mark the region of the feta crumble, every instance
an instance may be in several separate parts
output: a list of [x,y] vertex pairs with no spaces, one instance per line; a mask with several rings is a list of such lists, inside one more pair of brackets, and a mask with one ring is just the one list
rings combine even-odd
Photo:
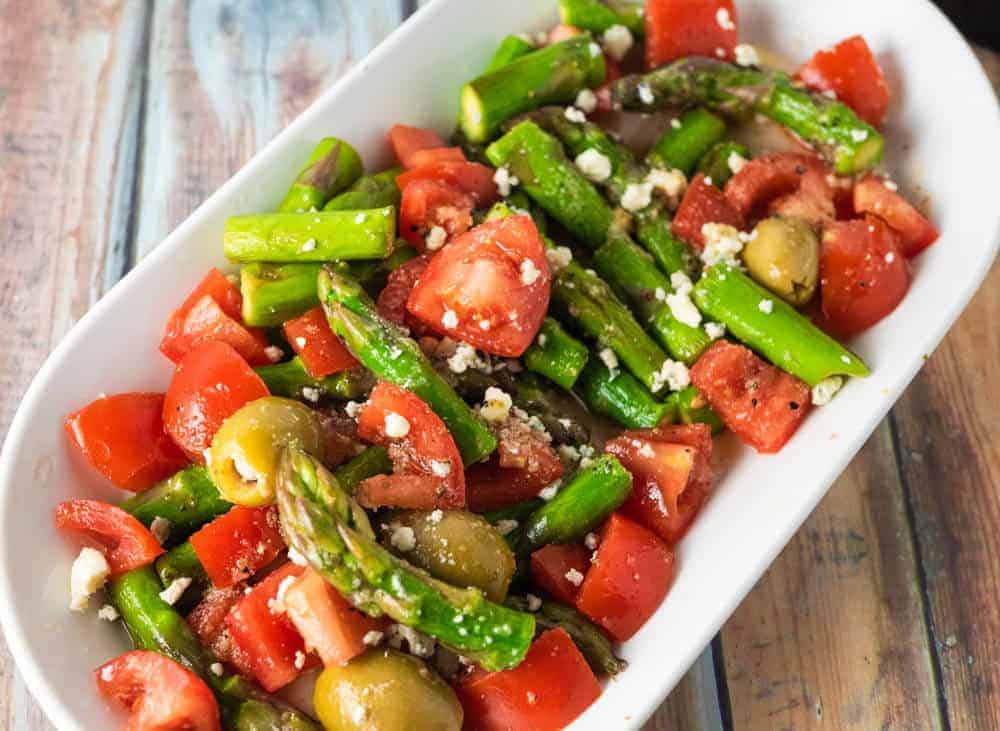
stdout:
[[449,461],[435,460],[431,460],[430,465],[432,473],[436,476],[443,478],[448,476],[451,472],[451,464]]
[[591,532],[586,534],[584,541],[585,546],[590,550],[595,550],[598,546],[599,541],[597,535],[593,532]]
[[736,64],[740,66],[756,66],[760,64],[759,56],[754,46],[747,44],[738,44],[734,50]]
[[722,337],[725,333],[725,328],[722,324],[714,322],[707,322],[704,327],[706,333],[712,340],[716,340]]
[[564,115],[567,120],[573,123],[581,124],[587,121],[586,116],[582,111],[572,106],[570,106],[565,109]]
[[450,309],[445,309],[444,313],[442,316],[441,322],[444,327],[450,329],[457,327],[459,323],[457,313]]
[[731,152],[727,159],[727,165],[729,169],[734,175],[740,172],[748,161],[743,156],[736,152]]
[[891,191],[895,192],[898,191],[898,185],[894,181],[887,179],[882,181],[884,186]]
[[290,561],[297,566],[304,567],[308,566],[308,561],[293,547],[288,547],[287,556]]
[[440,226],[433,226],[425,237],[425,243],[427,250],[434,251],[438,250],[445,244],[447,237],[447,232]]
[[410,423],[404,416],[392,411],[388,411],[384,418],[384,423],[386,434],[389,438],[403,438],[410,432]]
[[158,542],[162,545],[166,542],[169,537],[171,526],[170,521],[160,516],[156,516],[150,524],[149,529]]
[[517,520],[504,519],[498,521],[495,526],[498,532],[503,536],[505,536],[509,534],[518,527],[519,524]]
[[684,191],[687,185],[687,179],[681,170],[673,169],[666,170],[662,169],[654,168],[646,175],[645,182],[650,183],[654,189],[661,191],[670,198],[679,198]]
[[634,44],[634,40],[632,34],[628,28],[620,24],[616,24],[608,28],[603,34],[601,39],[604,50],[616,61],[621,61],[627,54]]
[[363,644],[370,646],[375,646],[381,643],[384,636],[383,632],[375,630],[369,630],[363,637]]
[[571,250],[568,247],[562,246],[557,247],[546,251],[546,258],[553,272],[557,272],[564,268],[572,261],[573,257]]
[[486,389],[483,406],[480,409],[480,415],[488,422],[498,423],[506,420],[510,415],[511,408],[513,404],[511,396],[499,388],[491,386]]
[[595,149],[591,148],[586,150],[578,155],[574,161],[576,166],[589,180],[599,183],[606,181],[611,175],[612,171],[612,167],[610,159]]
[[617,356],[614,351],[609,348],[603,348],[598,354],[600,359],[611,373],[612,380],[617,374],[619,367],[619,362]]
[[219,662],[215,662],[210,665],[209,669],[215,676],[220,677],[224,674],[224,666]]
[[307,344],[307,341],[305,337],[300,336],[295,338],[295,345],[299,348],[305,348]]
[[641,102],[646,105],[652,105],[655,101],[655,97],[649,85],[645,83],[640,83],[637,87],[637,93]]
[[352,401],[348,401],[344,408],[345,414],[352,419],[357,419],[358,416],[363,406],[360,402]]
[[296,651],[294,658],[294,666],[297,670],[301,670],[304,668],[306,660],[306,655],[301,651]]
[[390,536],[390,544],[399,551],[406,552],[413,550],[416,545],[416,540],[414,532],[410,526],[395,525]]
[[310,252],[316,249],[317,243],[314,238],[310,238],[301,245],[300,250],[301,252],[306,253]]
[[542,604],[542,600],[534,594],[529,593],[526,594],[527,606],[528,610],[532,612],[537,612],[541,608]]
[[686,295],[693,291],[693,283],[686,273],[682,271],[676,271],[671,274],[670,279],[671,285],[676,293]]
[[575,586],[580,586],[584,579],[584,575],[578,570],[574,568],[570,568],[564,575],[569,582]]
[[549,501],[553,499],[557,494],[561,486],[561,480],[557,480],[539,491],[538,496],[544,500]]
[[272,345],[265,348],[265,356],[273,363],[277,363],[283,358],[284,354],[281,348]]
[[110,574],[110,567],[104,555],[99,551],[90,547],[83,547],[74,562],[71,569],[70,583],[71,595],[70,610],[81,612],[87,608],[90,596],[103,586]]
[[318,388],[310,386],[305,386],[301,388],[301,394],[303,398],[312,403],[318,403],[321,397],[321,393]]
[[773,312],[774,304],[773,300],[767,299],[763,299],[759,302],[758,307],[759,311],[766,314],[770,314]]
[[530,286],[540,277],[541,273],[535,265],[533,260],[526,258],[520,263],[520,279],[523,285]]
[[679,129],[683,126],[679,118],[675,118],[671,119],[670,124],[673,129]]
[[590,89],[585,88],[579,92],[575,100],[574,105],[585,113],[589,114],[595,111],[597,107],[598,101],[596,94]]
[[855,129],[850,132],[852,139],[856,142],[864,142],[869,136],[868,130],[862,129]]
[[666,295],[666,302],[674,319],[691,327],[697,327],[701,324],[702,318],[700,311],[697,309],[687,293],[676,292]]
[[98,617],[103,620],[110,622],[116,621],[119,617],[119,613],[115,607],[109,604],[104,604],[98,612]]
[[724,7],[720,7],[716,13],[716,21],[720,28],[724,30],[731,31],[736,29],[736,26],[728,10]]
[[468,369],[477,367],[481,362],[478,355],[473,347],[466,343],[459,343],[455,348],[454,352],[447,360],[450,371],[457,374],[465,373]]
[[690,385],[690,378],[688,368],[683,363],[669,359],[667,359],[661,368],[653,377],[653,392],[659,392],[665,385],[672,391],[679,391]]
[[833,398],[843,385],[844,381],[841,376],[830,376],[816,384],[812,389],[812,403],[817,406],[822,406],[828,404]]
[[170,605],[174,605],[181,597],[186,590],[192,583],[191,577],[178,577],[171,582],[164,590],[159,593],[159,597],[165,602]]
[[647,182],[641,183],[630,183],[621,198],[621,205],[626,211],[635,212],[643,209],[650,205],[652,192],[654,184]]
[[740,237],[740,232],[734,227],[728,224],[712,223],[705,223],[701,230],[705,245],[700,257],[707,268],[721,262],[729,264],[735,267],[738,266],[737,256],[743,248],[743,243]]
[[497,187],[498,191],[501,196],[506,198],[511,194],[512,188],[518,185],[520,181],[516,176],[510,174],[509,166],[502,166],[494,172],[493,180]]

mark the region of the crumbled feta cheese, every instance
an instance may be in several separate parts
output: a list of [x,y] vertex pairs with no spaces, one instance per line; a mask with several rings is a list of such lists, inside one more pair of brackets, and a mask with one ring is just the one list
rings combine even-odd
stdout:
[[363,406],[360,402],[352,401],[348,401],[344,408],[345,414],[349,417],[353,419],[357,418]]
[[645,182],[643,183],[630,183],[621,198],[621,205],[626,211],[635,212],[643,209],[650,205],[653,187],[652,183]]
[[451,472],[451,464],[449,461],[435,460],[431,460],[430,465],[433,475],[440,477],[447,477]]
[[294,666],[297,670],[301,670],[304,668],[306,660],[306,655],[301,651],[296,651],[294,658]]
[[720,7],[716,13],[716,21],[720,28],[728,31],[735,30],[736,26],[728,10],[724,7]]
[[564,444],[557,447],[557,451],[561,459],[564,461],[572,463],[578,462],[580,458],[579,450],[573,445]]
[[596,94],[590,89],[585,88],[580,91],[575,99],[574,106],[580,109],[587,114],[594,112],[597,107],[598,101]]
[[898,191],[898,185],[894,181],[887,179],[882,181],[884,186],[891,191],[895,192]]
[[265,348],[265,356],[273,363],[277,363],[283,358],[284,354],[281,348],[272,345]]
[[747,162],[746,158],[734,151],[730,153],[727,159],[727,165],[729,169],[734,175],[740,172]]
[[491,386],[486,389],[483,406],[480,409],[480,414],[485,421],[496,423],[504,421],[509,417],[512,405],[512,400],[511,396],[499,388]]
[[621,61],[627,54],[634,44],[634,40],[632,34],[628,28],[620,24],[616,24],[608,28],[603,34],[601,39],[604,50],[609,55],[616,61]]
[[722,324],[714,322],[707,322],[704,327],[706,333],[712,340],[716,340],[722,337],[725,333],[725,328]]
[[639,450],[639,455],[650,459],[655,458],[655,453],[651,445],[647,442],[642,442],[642,445]]
[[758,308],[762,313],[769,314],[773,312],[774,304],[773,300],[767,299],[762,299],[758,304]]
[[81,612],[87,608],[90,596],[102,587],[110,574],[110,567],[104,555],[99,551],[90,547],[83,547],[72,565],[70,580],[71,597],[70,610]]
[[640,102],[646,105],[652,105],[655,101],[655,97],[651,89],[647,83],[644,82],[637,85],[637,91]]
[[108,664],[101,668],[100,675],[103,682],[109,683],[113,680],[114,676],[114,665]]
[[159,593],[160,598],[169,605],[174,605],[181,597],[185,591],[192,583],[192,579],[188,577],[178,577],[171,582],[164,590]]
[[687,180],[684,174],[680,170],[674,169],[665,170],[656,168],[652,168],[644,180],[656,189],[661,191],[670,198],[679,198],[686,188]]
[[505,536],[509,534],[518,527],[519,523],[515,520],[504,519],[497,522],[496,527],[497,531],[502,535]]
[[675,118],[671,119],[670,124],[673,129],[679,129],[683,126],[679,118]]
[[540,333],[537,338],[538,345],[541,347],[545,347],[547,340],[547,335],[543,333]]
[[690,378],[687,366],[680,362],[667,359],[661,368],[653,377],[653,391],[658,393],[665,385],[672,391],[678,391],[683,389],[690,385]]
[[389,629],[390,635],[390,644],[397,649],[401,648],[402,641],[406,642],[410,653],[418,657],[430,657],[434,652],[436,644],[435,639],[403,624],[392,624]]
[[425,244],[428,251],[435,251],[439,249],[445,244],[447,237],[447,232],[440,226],[433,226],[425,237]]
[[395,525],[390,536],[390,544],[399,551],[406,552],[413,550],[416,545],[416,541],[415,534],[412,528],[408,526]]
[[553,499],[558,492],[561,485],[561,481],[557,480],[539,491],[538,496],[544,500],[549,501]]
[[215,662],[210,665],[209,669],[212,673],[218,677],[221,677],[224,673],[224,669],[223,665],[219,662]]
[[485,319],[479,321],[478,325],[481,330],[485,331],[489,331],[492,326],[491,321]]
[[156,516],[150,524],[149,529],[152,534],[161,545],[165,543],[169,537],[171,526],[170,521],[160,516]]
[[686,295],[692,292],[693,288],[693,283],[686,273],[682,271],[676,271],[671,274],[670,279],[671,285],[676,293]]
[[687,293],[676,292],[667,295],[666,302],[674,319],[691,327],[697,327],[701,324],[702,318],[700,311],[697,309]]
[[739,44],[734,48],[735,60],[738,66],[757,66],[760,62],[759,56],[754,46],[747,44]]
[[705,266],[709,267],[722,262],[734,266],[738,266],[737,256],[743,248],[743,243],[736,228],[727,224],[705,223],[701,231],[705,244],[700,256]]
[[383,632],[375,630],[370,630],[363,637],[363,644],[370,646],[375,646],[381,643],[384,636]]
[[585,535],[584,542],[585,546],[590,550],[595,550],[598,545],[598,538],[596,534],[592,532],[590,532]]
[[113,622],[119,618],[119,613],[115,607],[109,604],[104,604],[98,612],[98,617],[103,620]]
[[510,169],[506,166],[501,166],[494,172],[493,180],[497,187],[499,194],[503,197],[508,197],[511,193],[513,187],[518,185],[520,181],[516,176],[510,174]]
[[284,604],[286,595],[292,584],[294,584],[296,580],[296,576],[288,575],[280,583],[274,597],[277,603],[282,606],[282,614],[284,611]]
[[410,430],[410,423],[405,417],[393,411],[389,411],[385,414],[384,421],[386,436],[393,439],[406,437]]
[[307,341],[305,337],[300,336],[295,338],[295,345],[299,348],[305,348],[307,344]]
[[301,394],[303,398],[312,403],[317,403],[321,397],[321,393],[318,388],[310,386],[305,386],[301,388]]
[[821,95],[832,100],[837,100],[837,95],[835,90],[831,89],[828,89],[821,92]]
[[726,54],[726,53],[725,49],[721,47],[717,47],[715,50],[715,55],[719,58],[725,58]]
[[459,323],[457,313],[450,309],[445,309],[444,313],[441,320],[442,325],[446,328],[452,329],[458,326]]
[[713,185],[713,181],[711,177],[709,176],[705,176],[703,180],[704,184],[708,186],[712,186]]
[[546,258],[553,272],[557,272],[568,265],[572,261],[573,257],[571,250],[568,247],[562,246],[557,247],[546,251]]
[[891,251],[886,253],[884,257],[884,261],[887,263],[891,263],[895,260],[895,256],[894,252]]
[[841,376],[830,376],[816,384],[812,389],[812,403],[817,406],[827,405],[830,402],[843,385],[844,381]]
[[614,351],[609,348],[603,348],[598,354],[600,359],[611,373],[611,378],[614,378],[617,374],[619,366],[619,361]]
[[600,46],[596,43],[589,43],[588,49],[591,56],[595,58],[602,53]]
[[869,134],[867,130],[863,129],[855,129],[850,132],[852,139],[856,142],[863,142],[868,138]]
[[460,374],[466,372],[470,368],[478,367],[481,362],[478,355],[473,347],[466,343],[459,343],[455,348],[454,352],[448,359],[449,369],[456,374]]
[[580,110],[572,106],[568,106],[563,114],[568,121],[579,124],[586,122],[586,115]]
[[532,612],[536,612],[541,608],[542,604],[542,600],[534,594],[529,593],[526,594],[527,606],[528,610]]
[[657,287],[654,291],[654,296],[656,300],[661,302],[666,300],[666,290],[661,287]]
[[534,284],[541,274],[540,270],[535,265],[533,260],[526,258],[521,262],[520,269],[520,279],[522,283],[527,286]]
[[575,586],[580,586],[584,579],[584,575],[580,571],[575,568],[571,568],[564,575],[569,582]]
[[610,176],[612,172],[612,167],[610,159],[595,149],[591,148],[579,154],[574,161],[576,166],[589,180],[599,183],[606,181]]
[[316,249],[317,244],[316,239],[310,238],[301,245],[300,251],[304,253],[310,252]]

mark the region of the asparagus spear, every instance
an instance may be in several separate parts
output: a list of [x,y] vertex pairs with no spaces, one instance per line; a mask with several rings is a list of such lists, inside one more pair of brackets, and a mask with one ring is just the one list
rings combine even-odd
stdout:
[[332,137],[321,139],[277,210],[284,213],[300,213],[319,210],[330,197],[353,183],[363,173],[363,164],[356,150],[345,141]]
[[544,500],[536,497],[522,502],[482,514],[489,523],[496,525],[502,521],[514,521],[521,522],[526,520],[544,504]]
[[206,468],[193,464],[145,491],[123,502],[120,507],[137,518],[147,527],[158,517],[170,521],[170,532],[167,547],[183,540],[190,534],[214,518],[226,512],[232,507],[230,503],[222,499]]
[[195,672],[206,682],[216,695],[227,727],[239,731],[261,731],[273,729],[292,731],[320,731],[321,727],[303,714],[260,691],[238,676],[228,675],[217,676],[210,670],[215,658],[201,645],[182,616],[159,596],[162,586],[149,566],[129,572],[111,580],[108,589],[111,600],[119,612],[135,647],[161,653]]
[[693,385],[671,394],[666,402],[675,410],[676,420],[684,424],[704,423],[710,426],[713,433],[718,433],[724,429],[724,424],[721,418],[709,405],[707,401]]
[[701,159],[698,163],[697,169],[711,179],[713,184],[721,189],[734,173],[731,164],[734,155],[736,159],[749,160],[751,156],[747,148],[742,144],[732,141],[723,141],[715,144]]
[[280,213],[233,216],[226,220],[223,244],[225,254],[231,261],[242,262],[264,261],[271,262],[307,262],[383,258],[392,253],[395,242],[395,207],[386,207],[363,210],[337,210],[302,214]]
[[326,266],[319,275],[319,295],[331,327],[344,341],[356,358],[379,378],[408,389],[425,401],[443,420],[451,432],[461,453],[464,464],[469,465],[486,458],[496,447],[496,439],[485,425],[435,370],[416,342],[404,334],[401,329],[378,314],[372,301],[357,283],[336,273]]
[[623,25],[636,35],[643,35],[645,30],[643,3],[633,2],[604,3],[597,0],[559,0],[560,20],[564,24],[595,33],[602,33],[615,25]]
[[[566,631],[595,673],[614,676],[626,668],[627,663],[615,655],[613,646],[603,631],[579,612],[571,607],[551,601],[542,601],[541,605],[534,613],[539,630],[546,630],[560,627]],[[506,597],[505,604],[520,611],[529,611],[529,603],[527,599],[514,595]]]
[[690,176],[699,161],[711,148],[725,136],[726,124],[722,119],[703,108],[698,107],[687,112],[680,117],[677,125],[672,125],[654,144],[648,156],[651,163],[657,166],[681,170],[686,176]]
[[575,391],[593,412],[609,417],[631,429],[652,428],[672,419],[674,410],[669,401],[665,403],[658,402],[646,388],[628,372],[620,372],[613,374],[598,358],[591,358],[576,384]]
[[699,309],[711,318],[720,322],[736,337],[783,369],[812,386],[833,375],[868,376],[870,371],[859,358],[816,327],[804,316],[787,303],[759,285],[746,275],[731,266],[719,264],[707,270],[692,292],[692,298]]
[[353,400],[366,397],[374,385],[374,380],[364,368],[355,368],[318,379],[311,376],[298,355],[286,362],[265,366],[255,367],[255,371],[262,379],[272,395],[290,398],[304,399],[313,402],[323,399]]
[[588,348],[566,332],[558,322],[550,317],[545,317],[534,342],[523,355],[524,364],[529,370],[545,376],[567,390],[572,387],[588,359]]
[[284,452],[279,470],[277,491],[282,530],[287,541],[355,607],[375,616],[386,614],[398,622],[430,635],[460,654],[474,659],[488,670],[502,670],[519,664],[530,646],[535,626],[533,616],[489,602],[479,589],[459,589],[437,580],[393,555],[378,544],[363,510],[337,483],[319,462],[301,450],[289,448]]
[[542,546],[552,543],[566,543],[582,537],[624,502],[632,487],[632,476],[613,455],[605,454],[584,469],[580,470],[564,488],[551,500],[534,512],[526,521],[520,548],[522,553],[528,553]]
[[653,257],[660,269],[669,275],[675,272],[682,272],[694,279],[699,264],[687,244],[672,234],[669,219],[664,215],[649,211],[640,211],[637,215],[636,237]]
[[248,325],[258,327],[276,327],[318,305],[316,281],[321,265],[317,263],[287,264],[251,263],[242,267],[240,273],[241,294],[243,299],[242,312],[243,320]]
[[154,564],[156,573],[165,588],[178,579],[191,579],[191,583],[184,591],[179,600],[180,606],[193,607],[212,584],[200,561],[192,544],[186,540],[158,558]]
[[853,174],[872,168],[882,159],[884,140],[874,128],[864,122],[847,106],[818,94],[795,88],[787,75],[779,72],[740,67],[710,58],[694,57],[678,60],[642,75],[625,76],[612,85],[612,99],[628,110],[649,112],[667,107],[704,106],[725,116],[744,118],[755,112],[764,114],[797,134],[807,142],[816,146],[840,174]]
[[532,121],[524,120],[487,148],[486,155],[496,167],[508,166],[512,174],[517,177],[523,190],[576,238],[594,248],[603,242],[612,223],[612,211],[602,196],[566,157],[561,144]]
[[516,35],[508,35],[501,42],[494,53],[486,69],[486,73],[490,73],[506,66],[525,55],[535,51],[535,46],[520,36]]
[[361,176],[346,190],[328,201],[324,207],[323,211],[352,210],[362,210],[395,206],[398,210],[401,200],[401,193],[396,183],[397,176],[402,172],[402,168],[393,168],[373,175]]
[[461,93],[460,125],[467,138],[473,143],[481,143],[491,139],[504,121],[516,115],[547,104],[571,102],[583,88],[597,87],[604,82],[606,70],[602,51],[588,34],[583,34],[525,55],[498,69],[488,72],[463,86]]
[[392,470],[392,464],[387,451],[384,447],[377,445],[371,445],[334,471],[334,476],[343,490],[352,493],[360,482],[370,477],[381,474],[389,474]]

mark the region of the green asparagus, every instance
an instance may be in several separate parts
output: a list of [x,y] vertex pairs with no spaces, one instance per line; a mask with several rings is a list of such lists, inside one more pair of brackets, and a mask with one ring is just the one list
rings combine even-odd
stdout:
[[669,220],[661,213],[653,211],[641,211],[637,216],[636,237],[647,251],[653,256],[658,266],[669,275],[680,271],[693,279],[698,269],[698,263],[689,246],[672,234]]
[[544,376],[566,389],[572,387],[588,359],[588,348],[566,332],[558,322],[550,317],[546,316],[533,343],[523,355],[524,364],[529,370]]
[[337,483],[319,462],[301,450],[290,448],[284,452],[278,478],[278,500],[282,531],[287,542],[357,608],[375,616],[384,614],[401,623],[433,637],[456,652],[475,660],[487,670],[501,670],[520,664],[530,645],[535,629],[534,616],[491,603],[479,589],[459,589],[437,580],[393,555],[377,543],[364,511]]
[[603,54],[587,33],[583,34],[524,55],[499,69],[488,72],[463,86],[461,93],[460,124],[465,135],[471,142],[482,143],[492,138],[502,123],[516,115],[545,105],[572,102],[582,89],[596,87],[604,82],[606,72]]
[[137,518],[148,527],[157,517],[169,521],[170,531],[165,545],[169,547],[182,541],[193,532],[214,518],[226,512],[232,507],[230,503],[222,499],[206,468],[194,464],[178,472],[143,492],[123,502],[120,507]]
[[322,139],[313,152],[277,210],[283,213],[301,213],[319,210],[329,198],[350,185],[363,173],[363,164],[356,150],[346,142],[336,138],[331,137]]
[[328,201],[324,207],[323,211],[358,210],[365,210],[392,206],[398,209],[401,201],[401,192],[395,180],[403,170],[399,168],[393,168],[379,173],[360,177],[346,190]]
[[202,565],[190,541],[185,541],[159,557],[154,564],[156,573],[165,588],[178,579],[190,579],[191,583],[183,592],[179,601],[181,606],[190,607],[197,603],[206,590],[211,586],[211,582]]
[[626,372],[612,373],[600,359],[591,358],[576,384],[575,391],[593,412],[609,417],[631,429],[652,428],[673,418],[674,409],[670,402],[664,403],[656,401],[652,395],[634,376]]
[[490,73],[506,66],[518,59],[534,51],[536,47],[520,36],[516,35],[508,35],[501,42],[494,53],[486,69],[486,73]]
[[698,163],[697,170],[705,174],[716,187],[722,188],[734,173],[733,166],[735,162],[750,160],[751,156],[747,148],[742,144],[731,141],[723,141],[715,144],[701,159]]
[[717,143],[722,140],[726,132],[726,124],[721,118],[700,107],[688,111],[680,117],[677,124],[670,127],[655,143],[648,156],[651,163],[655,166],[680,170],[687,176],[691,175],[700,159]]
[[863,376],[869,375],[869,369],[858,357],[813,325],[811,321],[787,303],[759,285],[746,275],[731,266],[720,264],[710,268],[695,286],[691,297],[698,308],[707,316],[722,323],[737,338],[778,366],[813,386],[832,375]]
[[251,263],[242,267],[240,272],[243,320],[248,325],[256,327],[276,327],[318,305],[316,282],[321,265],[312,263],[298,264],[283,264]]
[[559,0],[560,19],[563,24],[595,33],[603,33],[613,26],[618,25],[626,26],[635,35],[644,35],[645,27],[643,2],[621,2],[605,3],[598,0]]
[[712,433],[718,433],[724,429],[724,424],[721,418],[708,404],[706,400],[693,385],[682,390],[671,394],[667,401],[674,410],[676,421],[685,424],[703,423],[711,427]]
[[358,484],[370,477],[380,474],[386,474],[392,472],[392,464],[387,451],[384,447],[377,445],[372,445],[335,470],[334,475],[341,488],[349,493],[353,493]]
[[403,333],[401,329],[378,314],[371,299],[357,283],[325,267],[319,276],[319,295],[332,330],[340,337],[358,360],[379,378],[408,389],[425,401],[443,420],[451,432],[461,453],[464,464],[469,465],[484,459],[496,449],[496,439],[485,425],[435,370],[417,343]]
[[328,399],[345,400],[354,400],[366,397],[374,385],[374,380],[364,368],[355,368],[318,379],[311,376],[298,355],[285,362],[266,366],[259,366],[254,369],[264,382],[271,395],[307,400],[311,402]]
[[392,253],[395,243],[395,207],[386,207],[363,210],[337,210],[303,214],[283,213],[241,215],[231,217],[226,221],[223,242],[224,252],[228,259],[237,262],[267,262],[292,263],[383,258]]

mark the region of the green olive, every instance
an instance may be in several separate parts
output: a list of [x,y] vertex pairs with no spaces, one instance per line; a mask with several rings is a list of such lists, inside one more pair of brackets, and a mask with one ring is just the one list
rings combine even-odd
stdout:
[[806,304],[811,300],[817,288],[819,261],[819,241],[811,225],[802,219],[792,218],[772,217],[760,221],[743,250],[743,260],[751,276],[758,282],[792,305],[799,306]]
[[364,730],[369,731],[408,731],[415,729],[430,731],[460,731],[463,720],[463,710],[451,687],[420,660],[412,656],[389,649],[373,649],[341,666],[328,666],[318,678],[314,692],[314,703],[317,714],[325,729],[340,731]]
[[[515,567],[514,555],[501,534],[481,516],[462,511],[439,511],[430,512],[418,511],[401,511],[383,529],[383,537],[386,543],[409,562],[424,569],[437,578],[459,587],[473,586],[481,589],[492,601],[501,602],[505,598]],[[412,530],[413,543],[411,547],[406,529]]]
[[227,500],[236,504],[253,507],[272,503],[275,498],[275,477],[281,452],[284,447],[294,443],[312,455],[322,458],[324,451],[323,428],[318,414],[300,402],[280,397],[264,397],[246,404],[225,420],[213,438],[209,456],[209,465],[212,477],[222,496]]

